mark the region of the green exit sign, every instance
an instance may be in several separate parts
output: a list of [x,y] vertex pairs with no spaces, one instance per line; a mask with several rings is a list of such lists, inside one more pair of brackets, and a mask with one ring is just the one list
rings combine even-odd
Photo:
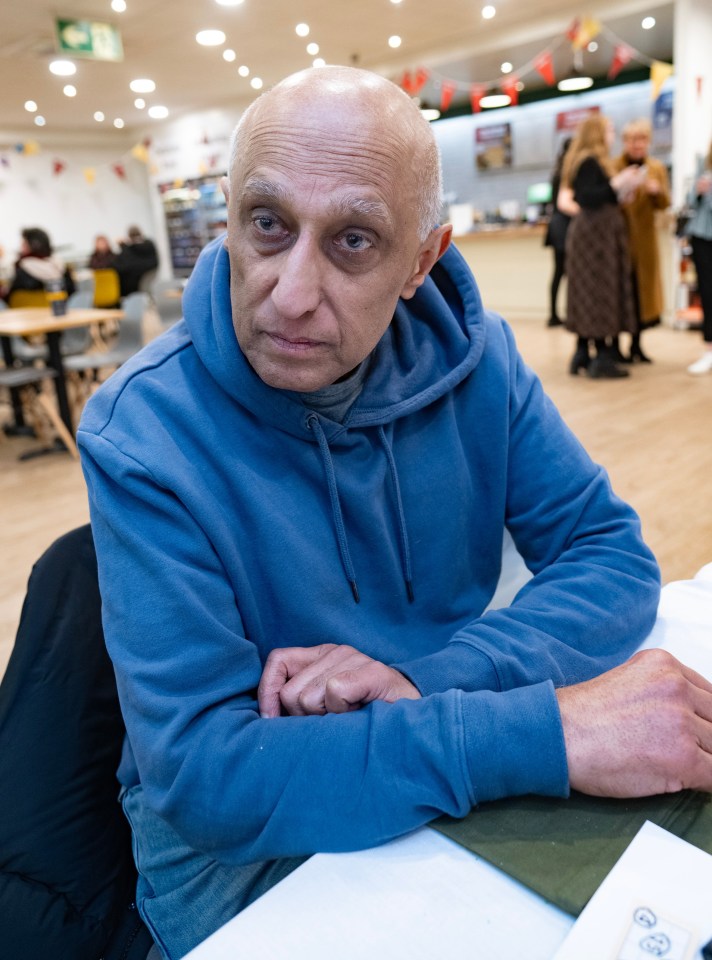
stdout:
[[69,56],[108,61],[123,61],[123,52],[120,33],[114,25],[95,21],[57,18],[56,22],[57,50]]

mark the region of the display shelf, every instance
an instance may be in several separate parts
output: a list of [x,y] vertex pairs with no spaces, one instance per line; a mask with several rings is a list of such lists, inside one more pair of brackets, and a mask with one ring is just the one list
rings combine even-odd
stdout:
[[183,277],[189,276],[202,249],[209,241],[223,233],[227,225],[227,207],[220,185],[221,176],[213,176],[190,180],[179,184],[175,182],[159,185],[164,212],[173,269],[176,276]]

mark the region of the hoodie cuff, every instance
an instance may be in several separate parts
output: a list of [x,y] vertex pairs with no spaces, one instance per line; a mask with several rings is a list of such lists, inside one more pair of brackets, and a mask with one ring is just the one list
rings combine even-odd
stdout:
[[568,765],[560,713],[553,682],[546,682],[497,693],[486,692],[462,696],[466,756],[472,779],[473,795],[477,804],[502,798],[527,794],[567,797],[569,793]]
[[447,646],[436,652],[423,657],[390,665],[406,676],[418,689],[423,696],[455,689],[470,692],[486,690],[499,691],[501,687],[498,676],[493,663],[489,656],[468,643],[450,642]]

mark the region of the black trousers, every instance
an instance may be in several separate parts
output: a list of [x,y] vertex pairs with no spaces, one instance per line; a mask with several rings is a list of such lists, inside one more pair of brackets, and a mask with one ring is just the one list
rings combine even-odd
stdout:
[[691,239],[692,253],[698,280],[698,288],[701,300],[703,313],[703,338],[706,343],[712,344],[712,241],[692,236]]

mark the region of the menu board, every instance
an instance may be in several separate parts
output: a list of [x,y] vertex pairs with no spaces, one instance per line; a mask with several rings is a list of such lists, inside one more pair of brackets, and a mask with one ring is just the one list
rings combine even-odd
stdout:
[[496,124],[480,126],[475,129],[475,144],[476,166],[478,171],[494,170],[512,166],[512,140],[510,123],[506,122]]

